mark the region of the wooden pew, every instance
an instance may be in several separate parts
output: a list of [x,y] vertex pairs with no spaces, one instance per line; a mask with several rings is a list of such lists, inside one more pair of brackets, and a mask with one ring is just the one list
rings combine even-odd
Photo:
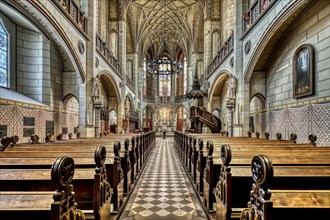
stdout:
[[75,201],[75,194],[73,190],[73,186],[71,184],[74,173],[74,160],[69,157],[59,157],[54,162],[51,169],[51,179],[58,189],[54,192],[0,192],[0,215],[2,219],[33,219],[42,220],[46,219],[55,220],[71,219],[82,220],[86,218],[83,212],[77,208]]
[[[71,140],[67,142],[57,142],[34,145],[32,147],[28,144],[20,145],[13,148],[9,148],[4,152],[9,153],[6,155],[15,154],[17,158],[17,153],[22,150],[45,151],[45,150],[49,151],[40,153],[36,156],[31,153],[24,152],[20,161],[15,161],[30,168],[37,165],[24,157],[30,157],[30,156],[43,158],[45,159],[39,159],[40,162],[48,163],[46,158],[56,155],[58,151],[72,155],[79,162],[77,167],[89,167],[90,159],[84,159],[84,157],[90,157],[92,153],[80,153],[83,152],[89,152],[91,148],[89,145],[92,139],[78,139],[72,144]],[[144,157],[146,159],[149,155],[143,156],[145,150],[150,155],[150,152],[155,143],[154,140],[155,139],[154,132],[149,132],[148,134],[138,135],[141,136],[139,146],[134,149],[134,144],[132,144],[132,149],[128,152],[128,139],[125,140],[125,151],[122,151],[120,160],[119,161],[126,172],[119,171],[118,175],[112,172],[115,176],[109,178],[112,186],[114,186],[114,193],[113,200],[119,202],[114,202],[114,211],[118,210],[118,209],[125,199],[122,195],[123,190],[126,196],[138,174],[137,173],[141,171],[136,168],[136,174],[130,172],[134,170],[130,166],[135,163],[130,163],[130,158],[135,159],[136,163],[134,164],[139,164],[138,159],[134,153],[136,149],[140,148],[139,153],[141,152],[140,157]],[[19,164],[14,165],[9,161],[3,158],[1,159],[3,167],[8,168],[12,168]],[[113,181],[119,181],[123,176],[124,180],[120,182],[116,190],[116,185]],[[106,165],[111,167],[111,164],[113,164],[113,160],[109,160]],[[120,148],[120,143],[116,142],[118,145],[119,150]],[[5,155],[0,155],[0,157],[6,157]],[[38,166],[43,166],[42,164],[38,163]],[[124,183],[124,190],[121,189]]]
[[[113,194],[111,203],[113,204],[113,211],[115,214],[123,203],[124,199],[123,190],[123,180],[124,176],[123,172],[121,168],[121,162],[119,154],[120,142],[115,142],[113,148],[114,156],[111,158],[106,158],[105,163],[107,173],[107,177],[113,190]],[[51,161],[53,161],[55,157],[66,155],[68,155],[68,151],[61,152],[60,144],[58,148],[57,146],[58,151],[51,151],[52,157],[43,157],[42,158],[43,154],[48,154],[46,151],[45,153],[36,151],[38,154],[37,154],[40,158],[36,157],[24,158],[0,158],[0,169],[49,169],[50,167]],[[75,159],[75,168],[95,168],[95,163],[93,157],[75,157],[75,153],[71,151],[70,155]],[[91,150],[91,147],[87,148]],[[5,151],[1,153],[6,153]]]
[[[232,140],[231,143],[235,143],[237,145],[244,145],[245,146],[243,150],[245,155],[235,159],[236,166],[240,165],[239,164],[248,166],[250,163],[250,159],[246,158],[247,154],[252,154],[253,152],[250,153],[251,149],[256,148],[256,146],[261,146],[263,147],[257,147],[260,152],[261,149],[261,152],[266,149],[268,151],[270,150],[276,145],[272,153],[277,156],[274,161],[278,167],[282,162],[284,166],[285,165],[289,165],[291,169],[294,164],[301,166],[310,163],[307,161],[314,159],[312,155],[319,157],[313,163],[318,164],[316,165],[322,164],[327,165],[330,163],[328,159],[329,158],[329,149],[317,148],[317,152],[309,153],[311,157],[309,158],[303,156],[308,151],[315,149],[311,144],[298,145],[294,144],[293,146],[294,141],[280,141],[282,142],[273,141],[272,145],[268,144],[269,147],[262,146],[266,143],[271,143],[266,140],[257,140],[252,143],[244,144],[251,139],[243,138],[219,138],[220,142],[226,139],[235,139],[234,141]],[[206,207],[212,210],[212,206],[214,199],[213,189],[209,186],[212,184],[212,178],[215,172],[219,171],[220,164],[219,160],[220,152],[218,151],[218,155],[216,156],[216,160],[211,162],[207,162],[205,166],[206,168],[203,174],[204,175],[196,174],[200,176],[204,176],[204,190],[202,198]],[[174,144],[184,146],[184,147],[175,146],[179,154],[185,154],[185,149],[186,141],[184,141],[183,134],[179,139],[179,141],[177,136]],[[287,159],[284,157],[292,154],[292,149],[296,149],[295,154],[299,156],[293,161],[293,164],[288,164]],[[284,150],[290,149],[291,152],[276,152],[281,149]],[[187,163],[182,155],[178,157],[180,157],[183,164]],[[188,159],[190,155],[189,148],[192,149],[190,140],[190,146],[188,149]],[[316,170],[308,166],[308,170],[314,171]],[[296,150],[298,147],[301,151],[299,152]],[[207,136],[210,137],[214,136],[214,134]],[[294,136],[293,134],[291,139],[294,140]],[[207,159],[207,155],[202,155]],[[213,170],[215,164],[217,168]],[[304,172],[301,176],[306,176]],[[238,152],[243,149],[237,149]],[[305,188],[307,184],[305,182],[304,186]],[[204,165],[196,165],[201,167]],[[216,183],[213,182],[214,187]],[[292,147],[287,147],[286,145],[290,146]],[[200,155],[199,158],[203,158]],[[211,161],[210,159],[205,161]],[[300,170],[297,167],[296,170]],[[187,172],[193,172],[192,170]],[[321,152],[324,150],[326,152]],[[197,164],[200,162],[199,160]],[[327,176],[329,177],[329,173]],[[327,181],[329,182],[329,178]]]
[[[220,173],[220,177],[216,187],[216,219],[228,219],[237,218],[242,206],[244,206],[245,202],[248,198],[249,187],[252,183],[252,180],[249,175],[251,168],[250,164],[232,165],[231,167],[232,153],[229,145],[222,145],[222,165]],[[306,160],[296,166],[289,164],[283,160],[278,161],[274,160],[278,163],[274,167],[276,175],[273,178],[273,185],[274,189],[303,189],[307,190],[316,189],[329,189],[330,181],[330,174],[329,165],[325,166],[316,164],[311,159],[310,161]],[[292,157],[286,160],[294,160],[294,154]]]
[[253,158],[251,164],[252,177],[254,181],[250,194],[250,199],[248,203],[248,208],[244,209],[239,217],[242,220],[265,219],[263,220],[278,219],[284,220],[295,219],[305,220],[316,219],[328,219],[330,208],[330,190],[272,190],[271,184],[273,178],[274,172],[272,164],[268,157],[264,155],[258,155]]
[[[75,187],[76,196],[75,197],[80,209],[84,210],[85,215],[90,215],[90,213],[97,219],[110,219],[110,211],[111,189],[108,181],[104,163],[106,158],[106,151],[104,146],[98,146],[95,151],[94,158],[96,165],[96,169],[75,169],[75,176],[73,179],[72,183]],[[0,189],[3,191],[49,191],[54,190],[54,186],[49,177],[50,169],[0,169],[0,174],[1,178],[0,183]]]

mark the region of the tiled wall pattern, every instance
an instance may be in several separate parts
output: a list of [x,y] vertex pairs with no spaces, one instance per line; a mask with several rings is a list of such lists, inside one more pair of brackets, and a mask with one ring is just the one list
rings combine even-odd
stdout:
[[309,143],[308,136],[310,134],[314,134],[318,137],[316,142],[317,146],[330,146],[330,103],[321,103],[319,104],[312,104],[298,107],[290,108],[286,108],[279,110],[271,110],[266,112],[260,113],[254,113],[254,119],[255,131],[259,131],[263,136],[265,131],[270,133],[270,139],[276,139],[276,133],[282,133],[282,139],[288,140],[291,133],[297,133],[297,143]]
[[[63,112],[52,110],[44,110],[37,108],[29,108],[24,106],[0,104],[0,125],[7,125],[7,136],[19,135],[19,143],[30,142],[30,137],[23,137],[23,117],[31,117],[35,118],[35,124],[34,128],[35,130],[35,134],[39,136],[39,141],[43,143],[46,135],[46,121],[54,121],[54,139],[58,134],[62,133],[62,128],[68,128],[68,133],[74,134],[74,127],[78,127],[78,114]],[[62,137],[68,138],[67,133]],[[75,135],[72,136],[75,137]]]

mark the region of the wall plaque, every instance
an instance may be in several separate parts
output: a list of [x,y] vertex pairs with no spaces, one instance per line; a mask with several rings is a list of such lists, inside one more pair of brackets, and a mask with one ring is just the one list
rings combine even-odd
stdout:
[[62,134],[68,134],[68,128],[66,127],[64,128],[62,128]]
[[31,137],[34,133],[34,128],[23,128],[23,137]]
[[46,134],[50,134],[54,135],[54,121],[46,121]]
[[8,136],[7,135],[7,125],[0,125],[0,138]]
[[33,117],[23,117],[23,126],[35,126],[35,118]]

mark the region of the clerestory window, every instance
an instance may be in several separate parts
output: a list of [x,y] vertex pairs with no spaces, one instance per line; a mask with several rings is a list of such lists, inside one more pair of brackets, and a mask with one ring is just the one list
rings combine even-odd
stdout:
[[0,21],[0,86],[4,87],[8,87],[8,35],[2,23]]

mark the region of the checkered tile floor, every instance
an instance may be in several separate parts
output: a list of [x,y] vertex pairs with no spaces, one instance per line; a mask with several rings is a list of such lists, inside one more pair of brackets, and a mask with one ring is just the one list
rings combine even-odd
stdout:
[[130,198],[122,214],[120,219],[124,220],[143,219],[147,219],[154,220],[158,219],[175,220],[190,220],[198,220],[207,219],[207,218],[197,198],[189,180],[181,164],[174,151],[173,144],[173,139],[159,139],[157,142],[156,147],[149,160],[137,184],[135,189]]

